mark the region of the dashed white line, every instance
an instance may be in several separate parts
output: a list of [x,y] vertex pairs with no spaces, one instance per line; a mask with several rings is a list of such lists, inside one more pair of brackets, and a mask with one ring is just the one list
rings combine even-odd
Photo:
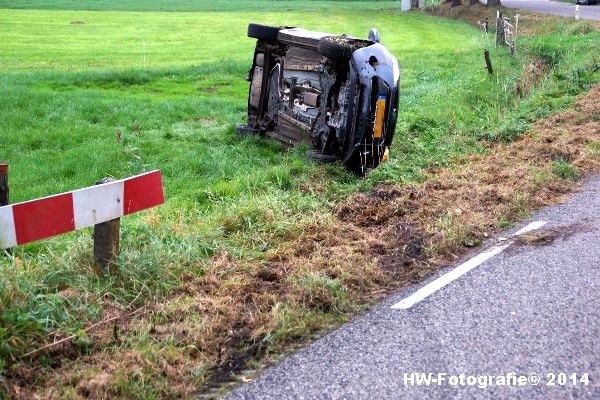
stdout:
[[515,237],[534,231],[541,228],[542,227],[548,223],[545,221],[535,221],[526,226],[512,235],[510,236]]
[[[504,245],[495,246],[474,257],[418,290],[414,293],[392,306],[391,309],[407,309],[426,298],[460,277],[483,263],[503,251],[513,243],[511,242]],[[547,223],[544,221],[537,221],[530,224],[510,236],[516,237],[543,227]]]

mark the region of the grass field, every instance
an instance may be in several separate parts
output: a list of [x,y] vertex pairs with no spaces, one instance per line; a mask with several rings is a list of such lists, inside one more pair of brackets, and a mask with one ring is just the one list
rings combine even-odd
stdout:
[[268,11],[329,10],[365,10],[398,9],[398,2],[391,0],[264,0],[257,0],[250,2],[236,0],[127,0],[116,2],[105,0],[62,0],[58,1],[42,0],[20,0],[16,2],[8,0],[1,0],[0,8],[13,9],[79,10],[105,11],[140,11],[145,12],[150,11],[173,12],[210,12],[251,11],[264,10]]
[[[25,0],[18,2],[0,1],[0,161],[10,163],[11,201],[16,202],[90,185],[103,176],[120,178],[157,168],[162,170],[167,203],[159,208],[122,220],[122,249],[118,275],[101,281],[91,270],[89,229],[15,249],[12,255],[0,256],[0,372],[0,386],[14,394],[13,382],[28,382],[22,369],[34,369],[39,387],[31,390],[47,394],[57,367],[66,376],[73,362],[73,374],[51,393],[58,397],[73,397],[76,383],[101,365],[91,362],[78,365],[75,356],[45,355],[38,359],[22,359],[23,353],[73,333],[78,354],[136,352],[158,364],[157,356],[177,358],[181,351],[172,337],[162,342],[144,333],[127,336],[124,343],[95,345],[82,329],[115,313],[166,300],[186,281],[211,275],[215,260],[225,254],[237,262],[266,264],[309,227],[336,223],[331,209],[344,197],[382,181],[413,182],[423,179],[423,170],[447,165],[463,154],[487,151],[481,140],[510,140],[529,128],[532,122],[568,105],[599,76],[584,69],[599,53],[600,35],[583,24],[553,27],[553,33],[523,39],[518,57],[509,57],[504,49],[491,49],[496,75],[486,74],[481,52],[487,41],[474,26],[417,13],[399,15],[395,2],[257,1],[59,1]],[[248,22],[294,26],[362,36],[374,25],[380,29],[382,40],[398,58],[403,68],[401,111],[391,160],[365,179],[348,174],[340,165],[318,165],[303,159],[304,148],[287,150],[267,139],[235,136],[234,125],[244,121],[247,91],[246,77],[254,44],[245,34]],[[301,340],[319,328],[334,325],[364,308],[367,302],[350,297],[343,280],[307,271],[289,285],[301,291],[322,290],[335,300],[335,308],[311,307],[303,303],[277,303],[261,335],[263,346],[276,348],[280,342]],[[148,367],[132,377],[118,370],[108,392],[120,398],[167,398],[178,392],[171,379]],[[553,72],[529,95],[521,97],[513,90],[533,56],[542,60]],[[197,346],[197,367],[185,372],[197,387],[208,381],[216,363],[211,351]],[[190,316],[203,328],[209,325],[202,311]]]

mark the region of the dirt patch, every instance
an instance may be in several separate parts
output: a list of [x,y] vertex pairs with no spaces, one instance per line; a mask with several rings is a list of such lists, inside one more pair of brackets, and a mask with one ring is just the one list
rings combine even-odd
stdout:
[[[430,171],[424,184],[410,187],[397,187],[389,184],[375,188],[368,200],[362,194],[349,201],[349,205],[357,201],[363,204],[369,217],[357,217],[356,222],[376,215],[376,222],[386,218],[401,218],[419,231],[425,247],[430,246],[433,255],[445,257],[459,253],[483,240],[496,230],[500,221],[516,221],[534,210],[557,202],[577,184],[569,177],[556,172],[556,163],[566,164],[577,173],[584,174],[600,170],[600,158],[593,145],[600,140],[600,123],[595,116],[600,113],[600,103],[596,100],[600,94],[600,86],[596,86],[588,93],[579,99],[570,110],[559,113],[536,124],[531,133],[509,144],[490,144],[489,154],[470,156],[456,167]],[[376,211],[371,210],[373,203]]]
[[515,242],[515,244],[526,246],[547,246],[553,244],[555,240],[559,237],[560,231],[554,229],[550,230],[546,230],[539,232],[528,234],[523,235],[518,238]]
[[[503,7],[488,7],[481,4],[477,4],[472,6],[465,4],[456,7],[452,7],[450,3],[443,3],[434,7],[427,7],[424,11],[430,14],[448,18],[461,20],[473,25],[481,27],[482,23],[487,20],[490,32],[495,32],[496,11],[498,10],[508,17],[513,17],[516,13],[520,14],[520,21],[535,21],[539,22],[549,20],[558,20],[558,17],[551,16],[544,14],[538,14],[532,13],[522,10],[511,9]],[[524,24],[520,23],[519,28],[520,33],[526,33]]]
[[198,118],[194,119],[194,122],[205,125],[211,125],[216,123],[216,119],[212,118]]
[[[317,332],[328,330],[339,323],[339,316],[358,312],[355,306],[373,303],[386,295],[385,289],[393,287],[391,275],[377,268],[377,257],[387,251],[388,244],[372,238],[376,232],[334,222],[308,226],[302,236],[293,240],[265,263],[242,263],[223,251],[214,256],[204,277],[182,276],[183,285],[164,303],[155,305],[139,319],[119,324],[119,341],[114,340],[112,327],[93,337],[94,347],[85,351],[77,351],[69,363],[62,363],[51,369],[30,371],[30,377],[11,375],[10,380],[37,382],[34,391],[13,393],[15,398],[60,397],[52,388],[74,389],[78,398],[118,398],[118,380],[135,382],[150,375],[162,398],[186,398],[199,393],[211,397],[215,390],[247,373],[257,360],[264,360],[270,350],[287,348]],[[154,347],[144,350],[132,350],[130,344],[147,335]],[[405,235],[405,231],[399,228],[397,236]],[[102,371],[101,380],[96,371]]]
[[[466,4],[455,7],[452,7],[450,3],[444,3],[438,6],[425,8],[425,12],[435,15],[455,19],[459,19],[476,26],[480,26],[483,21],[488,20],[491,33],[495,31],[496,10],[501,11],[504,16],[513,18],[516,14],[520,14],[519,23],[519,35],[529,35],[541,33],[548,33],[559,28],[565,19],[560,17],[551,15],[501,7],[487,7],[481,4],[470,6]],[[600,29],[600,22],[594,21],[587,21],[577,24],[573,24],[574,28],[573,34],[585,34],[595,29]]]
[[220,84],[208,87],[200,87],[197,89],[199,92],[213,94],[217,92],[220,89],[224,87],[228,87],[232,85],[228,83],[223,83],[225,84]]
[[81,381],[77,384],[76,391],[78,395],[84,398],[94,398],[98,399],[104,397],[112,379],[111,375],[105,372],[101,372],[95,376],[85,379]]
[[531,63],[525,68],[522,75],[514,85],[513,88],[514,92],[521,98],[525,97],[530,94],[532,89],[538,86],[549,69],[542,61],[537,59],[533,59]]
[[563,240],[567,239],[578,233],[588,232],[589,228],[581,222],[570,225],[540,230],[532,233],[521,235],[515,240],[515,244],[519,246],[547,246],[552,244],[558,239]]
[[[447,3],[442,4],[434,7],[429,7],[425,8],[426,12],[434,15],[441,16],[453,19],[459,19],[473,25],[479,25],[478,23],[482,22],[488,19],[491,28],[493,28],[496,15],[496,11],[497,7],[489,8],[483,5],[477,5],[471,6],[463,5],[455,7],[451,7],[451,5]],[[502,11],[503,7],[498,8]]]
[[[59,354],[43,354],[56,361],[50,368],[12,369],[6,379],[12,398],[115,398],[125,384],[129,393],[142,390],[150,376],[155,398],[184,398],[200,394],[216,396],[223,384],[247,379],[248,371],[269,360],[270,353],[279,353],[339,325],[341,318],[354,315],[386,296],[389,292],[417,281],[455,260],[498,230],[501,221],[518,221],[535,209],[560,201],[578,183],[556,172],[556,162],[566,163],[583,175],[600,170],[600,86],[596,86],[570,109],[539,122],[530,133],[509,144],[490,143],[487,154],[467,157],[453,167],[428,171],[425,183],[409,185],[394,183],[380,184],[369,192],[352,196],[336,207],[334,219],[315,222],[259,262],[237,260],[226,251],[218,252],[207,265],[198,266],[207,272],[201,276],[182,276],[182,285],[161,303],[154,304],[143,315],[91,332],[92,347],[67,346]],[[528,245],[548,244],[570,231],[564,230],[530,238]],[[142,349],[135,346],[141,338],[149,338]]]
[[425,247],[426,242],[421,232],[413,224],[403,221],[397,221],[388,228],[386,236],[390,238],[394,246],[390,251],[385,251],[378,260],[378,267],[388,275],[392,276],[398,282],[416,282],[431,272],[424,260],[426,260]]
[[[500,7],[487,7],[482,4],[477,4],[472,6],[465,4],[456,7],[452,7],[450,3],[444,3],[433,8],[427,7],[424,12],[431,14],[453,19],[459,19],[472,25],[481,26],[480,24],[487,19],[490,27],[490,32],[495,32],[496,10],[499,10],[505,16],[512,18],[519,13],[519,35],[530,35],[542,33],[549,33],[557,29],[564,23],[564,18],[552,15],[536,13],[512,8]],[[600,22],[596,21],[581,21],[573,24],[569,31],[574,35],[584,35],[600,28]]]

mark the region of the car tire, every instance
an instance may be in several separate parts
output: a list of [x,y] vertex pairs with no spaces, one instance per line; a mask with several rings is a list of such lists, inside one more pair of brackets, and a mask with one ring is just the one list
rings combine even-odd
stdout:
[[373,154],[360,154],[360,152],[355,152],[352,157],[351,157],[344,163],[347,169],[359,175],[365,176],[369,171],[378,167],[383,161],[383,154],[378,154],[376,158]]
[[319,40],[318,49],[319,54],[334,60],[350,60],[355,50],[366,47],[372,44],[371,41],[358,39],[348,38],[341,36],[324,36]]
[[322,153],[316,150],[310,150],[306,152],[306,157],[307,159],[321,162],[326,163],[333,163],[337,161],[338,160],[337,156],[331,155],[322,154]]
[[240,136],[247,135],[256,135],[260,134],[260,131],[247,125],[237,125],[235,130],[236,134]]
[[251,38],[266,40],[272,41],[276,41],[279,32],[282,28],[261,25],[252,23],[248,25],[247,36]]

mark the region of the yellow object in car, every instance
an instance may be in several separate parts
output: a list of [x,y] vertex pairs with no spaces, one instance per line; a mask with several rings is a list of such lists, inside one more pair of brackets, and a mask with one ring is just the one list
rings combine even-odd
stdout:
[[389,148],[390,147],[386,146],[384,154],[381,160],[381,162],[386,162],[389,158]]
[[382,137],[386,103],[386,96],[379,96],[379,97],[376,103],[375,117],[373,137],[376,139],[380,139]]

